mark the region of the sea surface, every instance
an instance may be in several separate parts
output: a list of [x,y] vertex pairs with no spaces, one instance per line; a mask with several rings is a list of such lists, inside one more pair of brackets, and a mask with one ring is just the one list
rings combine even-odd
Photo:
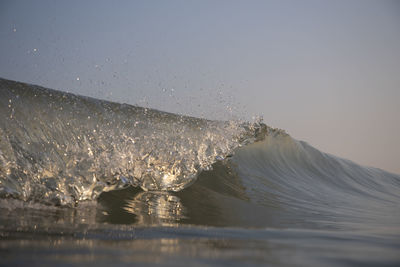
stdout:
[[4,79],[0,79],[0,266],[119,266],[132,265],[203,266],[216,265],[241,266],[400,266],[400,175],[365,166],[319,151],[308,144],[293,138],[283,130],[272,128],[262,122],[215,121],[168,113],[152,109],[100,100]]

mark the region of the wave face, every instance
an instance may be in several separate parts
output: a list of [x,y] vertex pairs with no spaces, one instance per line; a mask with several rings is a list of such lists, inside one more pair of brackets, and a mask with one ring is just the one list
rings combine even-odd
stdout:
[[[139,107],[87,98],[27,84],[0,79],[0,247],[4,248],[0,253],[7,265],[20,265],[21,261],[58,264],[85,262],[90,258],[103,260],[106,254],[113,264],[167,262],[171,265],[209,263],[223,264],[291,266],[352,266],[356,265],[399,266],[400,230],[400,176],[374,168],[365,167],[317,150],[306,143],[294,139],[281,130],[273,129],[261,123],[248,123],[213,121],[177,115]],[[49,250],[49,240],[58,245]]]
[[[382,219],[392,217],[388,221],[400,225],[396,210],[399,204],[400,176],[377,169],[361,166],[349,161],[319,151],[304,142],[297,141],[281,130],[273,129],[261,123],[248,123],[213,121],[167,113],[151,109],[88,98],[32,85],[1,79],[0,86],[0,197],[63,205],[75,205],[78,201],[97,199],[101,193],[130,186],[140,188],[146,192],[136,193],[133,199],[119,198],[119,206],[126,212],[144,217],[141,221],[170,222],[170,216],[156,219],[145,217],[149,214],[175,214],[171,220],[195,224],[237,226],[275,226],[285,224],[281,214],[285,214],[289,221],[299,223],[296,218],[303,218],[303,222],[312,222],[320,226],[326,223],[333,227],[332,219],[345,218],[350,222]],[[233,209],[232,202],[237,204],[235,213],[227,212]],[[179,191],[186,189],[172,196],[168,191]],[[164,211],[157,212],[157,207],[165,207]],[[224,215],[215,216],[215,210]],[[270,216],[263,216],[259,214],[275,214]],[[175,208],[188,207],[180,211]],[[118,191],[117,196],[125,195]]]
[[[347,160],[343,159],[321,152],[304,142],[295,140],[287,135],[278,134],[271,136],[266,136],[265,140],[247,146],[239,149],[234,158],[238,174],[242,179],[248,197],[268,211],[275,210],[280,211],[279,215],[274,215],[278,220],[279,225],[285,224],[289,227],[304,227],[308,228],[359,230],[365,228],[390,227],[399,229],[400,217],[397,211],[400,203],[400,176],[374,168],[364,167]],[[283,214],[288,218],[283,218]]]
[[89,98],[8,80],[0,79],[0,195],[4,197],[10,196],[24,200],[31,200],[63,204],[70,204],[80,200],[94,199],[102,192],[122,188],[128,185],[139,186],[145,190],[158,190],[179,191],[193,182],[200,171],[209,169],[216,160],[220,160],[231,154],[233,149],[244,143],[250,142],[270,130],[264,124],[241,124],[234,122],[211,121],[162,112],[155,110]]

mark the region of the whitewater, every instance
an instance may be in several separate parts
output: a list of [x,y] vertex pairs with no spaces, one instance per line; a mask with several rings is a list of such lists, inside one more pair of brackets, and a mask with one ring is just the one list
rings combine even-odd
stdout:
[[124,265],[132,263],[142,265],[205,265],[350,266],[358,265],[381,266],[399,266],[400,259],[400,175],[365,166],[319,151],[305,142],[294,139],[284,131],[270,127],[262,122],[216,121],[169,113],[142,107],[101,100],[0,78],[0,265],[11,265]]

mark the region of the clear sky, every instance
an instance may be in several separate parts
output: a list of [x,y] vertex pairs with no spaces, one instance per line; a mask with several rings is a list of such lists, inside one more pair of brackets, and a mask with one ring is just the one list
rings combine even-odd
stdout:
[[400,173],[400,1],[352,1],[98,1],[13,1],[1,0],[0,5],[0,77],[37,84],[53,88],[115,101],[153,107],[168,111],[219,119],[233,115],[250,119],[254,115],[262,115],[266,124],[284,129],[296,139],[304,140],[323,151],[356,161],[362,164]]

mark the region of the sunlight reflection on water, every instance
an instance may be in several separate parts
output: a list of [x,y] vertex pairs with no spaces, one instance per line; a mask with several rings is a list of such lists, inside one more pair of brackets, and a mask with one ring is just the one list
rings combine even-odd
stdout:
[[153,191],[139,193],[130,199],[126,200],[126,205],[124,206],[124,210],[137,216],[137,224],[148,224],[169,225],[176,222],[180,221],[182,219],[186,218],[185,213],[186,211],[179,198],[167,192]]

